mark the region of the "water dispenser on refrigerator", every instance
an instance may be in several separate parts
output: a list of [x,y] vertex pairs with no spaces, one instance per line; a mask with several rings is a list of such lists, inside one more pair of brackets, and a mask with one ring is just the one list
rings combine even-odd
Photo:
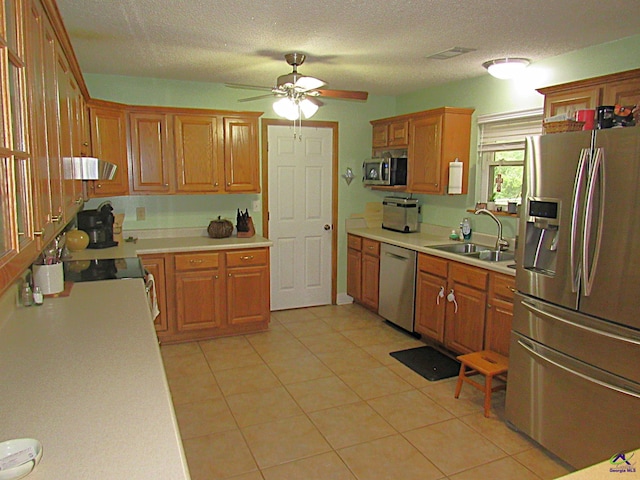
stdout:
[[560,217],[561,203],[559,199],[543,198],[529,198],[527,204],[523,268],[536,272],[552,276],[556,273],[557,250],[558,238],[561,233]]

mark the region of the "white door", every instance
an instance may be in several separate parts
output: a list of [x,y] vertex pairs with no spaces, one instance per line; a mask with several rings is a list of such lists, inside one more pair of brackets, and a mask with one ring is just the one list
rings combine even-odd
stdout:
[[289,126],[269,125],[268,129],[269,223],[269,236],[274,244],[271,250],[271,310],[278,310],[325,304],[331,304],[332,212],[332,146],[333,130],[329,128],[303,127],[295,139]]

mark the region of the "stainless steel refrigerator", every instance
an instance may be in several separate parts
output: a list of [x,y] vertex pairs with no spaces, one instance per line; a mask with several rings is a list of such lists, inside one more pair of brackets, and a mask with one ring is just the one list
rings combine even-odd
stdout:
[[571,465],[580,468],[611,458],[615,454],[640,448],[640,127],[621,128],[528,137],[517,253],[516,294],[510,351],[506,412],[508,422]]

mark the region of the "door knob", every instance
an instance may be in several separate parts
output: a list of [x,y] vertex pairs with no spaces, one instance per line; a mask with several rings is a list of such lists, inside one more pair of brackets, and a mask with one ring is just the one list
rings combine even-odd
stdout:
[[331,228],[331,225],[327,224],[325,224],[323,228],[325,229],[323,230],[329,231],[327,230],[331,230],[332,226]]

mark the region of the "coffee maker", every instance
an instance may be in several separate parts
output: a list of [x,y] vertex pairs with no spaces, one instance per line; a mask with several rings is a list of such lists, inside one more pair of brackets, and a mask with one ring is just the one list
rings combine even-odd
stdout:
[[77,216],[78,229],[84,231],[88,234],[90,240],[88,248],[99,249],[117,246],[118,242],[113,240],[113,227],[114,221],[113,208],[110,203],[106,202],[99,206],[97,210],[85,210],[78,213]]

